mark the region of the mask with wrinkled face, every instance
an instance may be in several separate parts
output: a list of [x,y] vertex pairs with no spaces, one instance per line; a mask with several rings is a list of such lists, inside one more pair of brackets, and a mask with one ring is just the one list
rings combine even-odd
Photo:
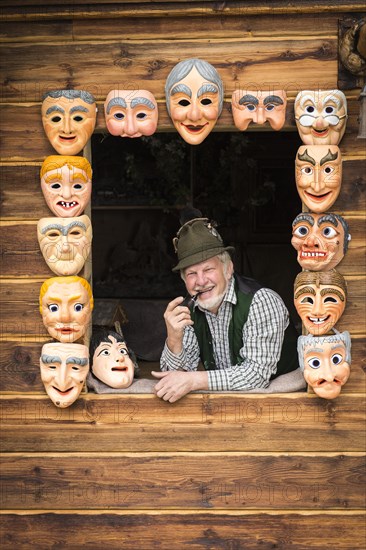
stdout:
[[42,348],[42,352],[40,360],[40,368],[41,378],[48,396],[57,407],[64,408],[68,407],[76,401],[80,394],[86,379],[89,369],[89,351],[86,345],[78,344],[71,344],[56,342],[45,344]]
[[341,216],[330,213],[319,214],[307,213],[302,213],[297,216],[292,224],[293,230],[291,243],[298,253],[297,259],[302,268],[313,271],[324,271],[334,268],[342,259],[347,249],[348,243],[350,236],[348,232],[348,224]]
[[90,220],[88,216],[84,215],[79,217],[65,218],[43,218],[39,220],[37,227],[38,240],[42,254],[47,264],[51,270],[59,276],[76,275],[81,271],[89,255],[92,241],[92,228]]
[[351,349],[351,341],[349,333],[345,332],[323,337],[303,336],[299,338],[298,344],[299,358],[299,363],[304,372],[304,378],[309,385],[318,396],[327,399],[335,399],[341,392],[342,386],[346,383],[350,375]]
[[286,114],[287,97],[284,90],[266,91],[235,90],[232,96],[232,111],[235,125],[240,131],[245,131],[251,122],[261,125],[266,123],[267,121],[274,130],[279,130],[284,126]]
[[42,104],[42,121],[45,132],[51,144],[58,153],[62,155],[76,155],[82,151],[93,133],[95,127],[97,110],[95,101],[92,95],[86,91],[76,90],[58,90],[47,93]]
[[297,190],[302,201],[309,209],[310,211],[318,213],[328,211],[338,197],[341,189],[342,175],[342,164],[341,153],[337,145],[316,145],[314,146],[301,146],[297,151],[295,163],[295,173]]
[[158,119],[158,106],[154,96],[151,92],[144,90],[113,90],[108,93],[104,106],[106,123],[109,133],[115,136],[135,138],[135,137],[148,136],[152,135],[156,130]]
[[347,118],[347,101],[344,93],[339,90],[319,90],[315,91],[307,90],[303,90],[296,96],[294,105],[296,125],[301,138],[304,144],[309,145],[338,145],[343,137],[345,131]]

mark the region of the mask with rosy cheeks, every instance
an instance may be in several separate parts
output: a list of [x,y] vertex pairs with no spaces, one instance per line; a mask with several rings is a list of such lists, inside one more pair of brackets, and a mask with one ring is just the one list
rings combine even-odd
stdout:
[[64,217],[73,217],[81,215],[89,202],[91,196],[92,186],[91,180],[92,172],[89,162],[84,157],[64,156],[51,156],[46,158],[41,169],[41,186],[46,203],[55,216]]
[[93,335],[90,349],[94,350],[92,358],[92,372],[94,376],[107,385],[112,388],[116,388],[120,389],[129,387],[133,383],[135,365],[130,356],[130,352],[125,342],[121,336],[114,332],[110,332],[101,339],[96,335],[97,341]]
[[84,148],[91,136],[95,128],[97,108],[93,96],[89,93],[85,91],[75,90],[58,90],[46,94],[42,105],[42,120],[44,129],[51,144],[58,153],[62,155],[76,155]]
[[342,179],[342,164],[341,153],[337,145],[316,145],[314,146],[301,146],[298,150],[295,161],[297,190],[302,201],[312,212],[320,213],[328,210],[335,202],[340,192]]
[[40,312],[42,316],[44,324],[50,336],[63,343],[70,343],[78,340],[85,335],[91,319],[91,315],[93,307],[93,299],[90,284],[84,279],[77,276],[72,276],[68,277],[56,277],[46,280],[41,287],[40,296]]
[[296,97],[294,107],[296,124],[301,138],[304,144],[309,145],[338,145],[344,134],[346,126],[347,116],[347,101],[344,93],[339,90],[319,90],[315,91],[305,90],[300,92]]
[[350,239],[347,222],[339,215],[328,213],[323,214],[303,213],[297,216],[292,225],[293,226],[291,243],[298,253],[297,259],[302,268],[313,271],[324,271],[334,268],[342,259],[348,247],[348,242]]
[[315,272],[305,271],[299,274],[295,280],[295,290],[294,301],[295,307],[307,331],[311,334],[316,336],[323,335],[330,331],[338,321],[343,313],[346,305],[346,284],[342,276],[334,270],[323,272]]
[[88,216],[84,215],[83,216],[72,218],[43,218],[39,220],[37,227],[38,240],[42,254],[47,264],[51,270],[59,276],[76,275],[81,271],[90,252],[92,237],[92,228],[90,220]]
[[76,401],[80,394],[86,379],[89,369],[89,351],[87,346],[79,344],[69,344],[56,342],[45,344],[42,348],[42,352],[40,360],[40,370],[41,378],[48,396],[57,407],[64,408],[68,407]]
[[340,394],[342,386],[346,383],[350,375],[351,349],[351,341],[349,333],[345,332],[323,337],[301,336],[298,340],[299,363],[304,372],[304,378],[318,396],[327,399],[334,399]]
[[134,91],[128,90],[111,90],[107,96],[104,106],[106,123],[109,133],[115,136],[135,138],[135,137],[148,136],[152,135],[156,130],[158,119],[158,108],[157,103],[153,94],[145,90],[138,90]]
[[202,143],[215,126],[217,120],[221,113],[223,102],[223,85],[220,77],[214,67],[205,61],[198,59],[189,59],[181,62],[173,68],[167,79],[165,89],[168,112],[175,127],[183,139],[188,143],[194,145]]
[[232,96],[232,111],[235,125],[240,131],[245,131],[251,122],[261,125],[268,121],[271,127],[275,130],[279,130],[284,126],[286,114],[287,97],[284,90],[277,90],[269,92],[261,91],[249,91],[240,89],[235,91]]

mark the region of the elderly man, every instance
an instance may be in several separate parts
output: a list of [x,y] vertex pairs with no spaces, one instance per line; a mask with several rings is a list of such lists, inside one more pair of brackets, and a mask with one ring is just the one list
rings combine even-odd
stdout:
[[[296,347],[297,333],[289,323],[288,312],[280,297],[270,289],[261,288],[254,280],[234,275],[230,254],[234,249],[230,247],[224,247],[222,239],[207,218],[196,218],[183,225],[174,241],[179,262],[173,271],[180,271],[191,299],[191,308],[183,304],[183,297],[178,297],[169,303],[164,316],[167,329],[167,338],[160,365],[162,372],[153,372],[153,376],[160,379],[155,388],[157,396],[167,401],[174,402],[193,390],[247,390],[267,387],[272,377],[297,369]],[[197,370],[201,359],[205,370]]]

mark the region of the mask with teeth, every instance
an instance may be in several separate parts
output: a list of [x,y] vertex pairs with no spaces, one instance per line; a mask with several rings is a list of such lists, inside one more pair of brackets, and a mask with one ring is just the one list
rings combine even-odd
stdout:
[[341,153],[339,147],[335,145],[317,145],[313,146],[301,146],[297,151],[295,163],[295,175],[297,190],[301,200],[312,212],[319,213],[326,212],[334,203],[338,197],[340,192],[342,179],[342,166]]
[[135,369],[134,354],[128,347],[123,337],[119,334],[113,331],[105,329],[100,329],[93,332],[90,348],[91,366],[92,374],[98,379],[108,386],[112,388],[120,389],[129,387],[133,381]]
[[91,197],[92,185],[91,181],[92,173],[90,163],[84,157],[72,156],[58,156],[54,155],[46,158],[42,165],[41,172],[41,186],[46,203],[54,215],[61,217],[68,218],[81,215],[86,207]]
[[40,370],[41,378],[48,396],[57,407],[66,408],[76,401],[80,394],[85,382],[89,369],[89,351],[87,346],[80,344],[71,344],[55,342],[46,344],[42,347],[42,351],[40,361]]
[[343,92],[339,90],[305,90],[300,92],[296,97],[294,106],[297,129],[304,144],[309,145],[338,145],[344,134],[346,126],[347,116],[347,101]]
[[311,334],[316,336],[323,335],[330,331],[338,321],[343,313],[346,305],[346,283],[343,277],[334,269],[329,271],[321,272],[304,271],[298,274],[295,280],[294,289],[294,303],[297,311],[307,331]]
[[347,382],[350,374],[351,352],[351,341],[349,333],[347,331],[340,333],[336,331],[334,335],[317,337],[311,336],[301,336],[298,340],[298,347],[299,363],[301,368],[304,372],[304,378],[318,396],[327,399],[334,399],[340,394],[342,386]]
[[292,225],[292,237],[291,244],[298,251],[297,259],[302,268],[313,271],[324,271],[334,268],[342,259],[348,247],[348,243],[350,239],[347,222],[339,215],[331,213],[318,214],[308,213],[302,213],[297,216]]
[[180,61],[172,70],[168,76],[165,87],[167,109],[175,127],[183,139],[188,143],[194,145],[202,143],[214,127],[222,109],[223,103],[223,83],[215,68],[204,60],[194,58]]

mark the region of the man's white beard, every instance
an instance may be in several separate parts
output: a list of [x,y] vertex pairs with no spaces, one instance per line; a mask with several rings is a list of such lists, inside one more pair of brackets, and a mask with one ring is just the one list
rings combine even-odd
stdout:
[[211,312],[215,312],[219,307],[221,304],[226,293],[227,288],[225,291],[219,295],[205,300],[201,300],[199,296],[196,303],[203,309],[207,310]]

